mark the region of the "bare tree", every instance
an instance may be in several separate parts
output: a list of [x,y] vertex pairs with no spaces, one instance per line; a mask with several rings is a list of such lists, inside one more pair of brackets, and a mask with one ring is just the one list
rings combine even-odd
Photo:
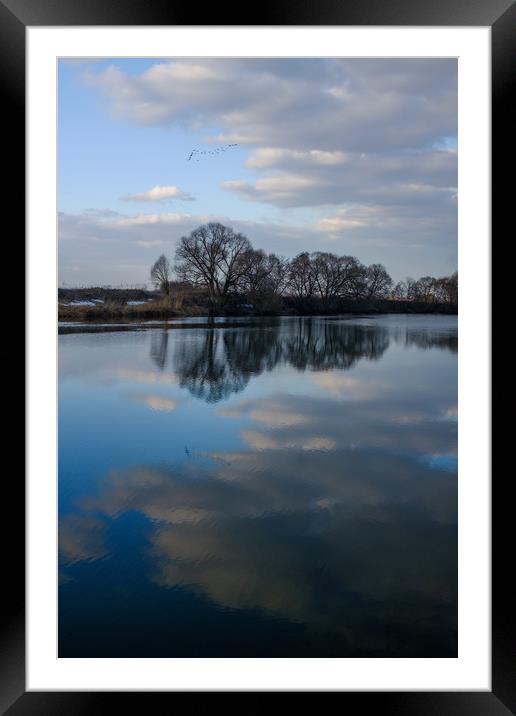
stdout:
[[311,255],[312,266],[316,291],[322,300],[330,300],[338,297],[345,298],[350,296],[359,297],[354,294],[363,292],[361,279],[362,275],[361,264],[354,256],[340,256],[327,252],[316,252]]
[[406,296],[407,300],[412,301],[418,300],[419,296],[419,290],[417,281],[411,277],[407,277],[406,280],[407,291]]
[[424,276],[419,279],[416,283],[416,290],[417,300],[428,303],[432,303],[436,301],[435,288],[436,290],[436,279],[431,276]]
[[250,295],[264,293],[268,290],[268,275],[266,262],[267,256],[263,250],[257,250],[251,249],[247,252],[246,261],[246,272],[241,279],[239,288],[245,293]]
[[246,271],[241,282],[241,289],[252,296],[272,294],[281,295],[285,288],[288,263],[284,258],[280,257],[273,253],[267,254],[261,250],[251,250],[246,257]]
[[252,248],[249,241],[246,237],[219,223],[211,223],[196,228],[188,237],[181,237],[176,253],[176,271],[180,279],[207,290],[212,310],[217,303],[223,305],[231,292],[236,290],[246,273],[251,260]]
[[268,281],[272,291],[280,296],[285,292],[287,284],[288,260],[283,257],[278,256],[273,252],[266,257],[266,266],[268,273]]
[[406,281],[398,281],[394,287],[391,292],[391,297],[395,300],[407,300],[407,291],[408,289]]
[[315,252],[311,256],[314,278],[315,289],[320,298],[327,301],[339,295],[345,276],[341,259],[333,253],[325,252]]
[[310,254],[303,252],[290,261],[287,274],[287,283],[288,291],[299,298],[308,298],[315,295],[324,300],[328,300],[339,297],[357,299],[365,297],[368,289],[367,268],[363,265],[354,256],[340,256],[327,252],[317,252]]
[[171,269],[170,264],[166,256],[162,254],[156,261],[152,267],[150,273],[150,277],[153,284],[156,288],[160,290],[168,296],[170,293],[170,287]]
[[355,258],[354,258],[348,269],[348,274],[347,289],[346,293],[347,297],[358,300],[367,297],[368,291],[368,268]]
[[457,304],[458,300],[458,273],[454,272],[450,277],[443,277],[435,280],[435,283],[434,287],[436,300],[442,303]]
[[288,269],[288,287],[290,292],[298,298],[309,298],[314,295],[315,285],[315,279],[314,268],[310,256],[307,252],[302,252],[290,261]]
[[406,283],[407,287],[406,296],[407,300],[417,301],[427,303],[447,303],[453,305],[457,304],[458,300],[458,273],[454,272],[451,276],[438,278],[427,276],[422,277],[416,281],[411,278],[407,278]]
[[391,278],[382,264],[372,264],[367,267],[366,275],[367,291],[367,297],[371,299],[374,298],[382,298],[387,296],[392,286],[393,282]]
[[456,271],[447,279],[446,286],[446,292],[447,298],[449,303],[454,304],[458,304],[458,272]]

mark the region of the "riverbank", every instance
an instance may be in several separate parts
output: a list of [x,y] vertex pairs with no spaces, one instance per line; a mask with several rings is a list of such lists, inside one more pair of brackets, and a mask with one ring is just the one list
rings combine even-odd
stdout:
[[[246,304],[242,306],[232,305],[215,312],[214,316],[222,317],[277,316],[313,315],[376,314],[402,313],[415,314],[436,314],[457,315],[457,306],[448,304],[427,303],[411,301],[379,300],[372,301],[362,300],[342,300],[328,305],[314,299],[301,301],[287,297],[275,310],[264,310],[257,306]],[[100,302],[62,303],[58,305],[58,321],[73,321],[88,322],[118,320],[167,320],[175,318],[208,317],[209,311],[206,306],[193,305],[177,307],[162,299],[153,299],[136,303]]]

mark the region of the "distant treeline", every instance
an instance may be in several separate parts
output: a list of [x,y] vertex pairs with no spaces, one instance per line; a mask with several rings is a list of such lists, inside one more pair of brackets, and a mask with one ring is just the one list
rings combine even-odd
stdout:
[[[164,318],[181,315],[305,315],[373,312],[457,313],[458,274],[437,278],[426,276],[416,280],[409,278],[394,284],[383,264],[364,265],[356,257],[325,252],[302,252],[291,259],[254,249],[248,238],[219,223],[210,223],[199,227],[179,240],[173,263],[162,254],[151,267],[150,276],[155,291],[134,288],[118,289],[101,287],[59,289],[59,315],[60,319],[135,318]],[[98,301],[97,306],[83,304]]]
[[214,312],[245,306],[267,313],[279,312],[286,307],[313,309],[324,312],[333,312],[353,304],[373,305],[379,302],[392,301],[457,306],[458,274],[440,278],[426,276],[416,280],[409,278],[394,285],[392,279],[382,264],[363,265],[356,257],[325,252],[302,252],[290,260],[277,255],[254,249],[248,238],[219,223],[209,223],[198,228],[180,239],[173,266],[165,255],[161,255],[151,268],[150,276],[154,286],[179,309],[185,296],[195,288],[205,294],[209,308]]

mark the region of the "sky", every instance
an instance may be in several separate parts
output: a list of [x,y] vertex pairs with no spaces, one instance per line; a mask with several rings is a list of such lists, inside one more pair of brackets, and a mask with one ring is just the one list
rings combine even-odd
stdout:
[[255,248],[290,258],[302,251],[326,251],[355,256],[365,264],[383,263],[395,281],[410,277],[447,275],[457,269],[457,61],[453,59],[247,59],[143,59],[109,58],[100,60],[60,59],[58,71],[58,190],[59,285],[72,286],[103,285],[132,286],[148,284],[150,267],[162,252],[173,261],[177,241],[201,224],[217,220],[246,235]]

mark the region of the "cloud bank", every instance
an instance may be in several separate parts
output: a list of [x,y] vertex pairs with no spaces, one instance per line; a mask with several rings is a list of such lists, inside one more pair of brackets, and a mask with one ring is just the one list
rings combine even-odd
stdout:
[[87,82],[98,89],[106,99],[112,116],[129,120],[144,126],[183,124],[195,129],[219,126],[221,131],[211,139],[265,147],[277,147],[299,151],[348,152],[374,152],[431,146],[437,138],[455,134],[457,126],[457,63],[450,59],[207,59],[159,61],[141,74],[128,74],[114,65],[98,74],[87,73]]

